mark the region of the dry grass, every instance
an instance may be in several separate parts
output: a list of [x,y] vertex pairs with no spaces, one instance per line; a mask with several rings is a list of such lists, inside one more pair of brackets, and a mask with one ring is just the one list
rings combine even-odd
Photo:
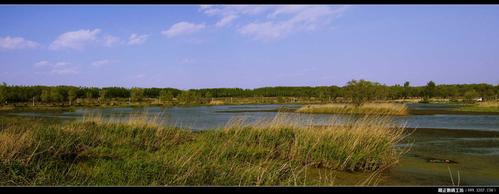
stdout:
[[499,108],[499,101],[488,101],[484,102],[480,102],[476,103],[476,106],[480,107],[489,108]]
[[221,100],[212,100],[208,103],[211,105],[221,105],[225,104],[225,102]]
[[360,106],[356,106],[352,104],[333,104],[311,105],[306,105],[296,110],[296,112],[307,113],[313,113],[336,114],[356,114],[379,115],[407,115],[408,113],[407,107],[403,104],[389,103],[367,103]]
[[6,111],[13,110],[16,108],[13,106],[4,106],[0,105],[0,111]]
[[127,119],[107,118],[97,114],[89,114],[81,121],[58,124],[37,124],[33,121],[24,121],[19,123],[3,125],[0,131],[0,159],[1,185],[135,185],[335,185],[336,172],[343,171],[366,173],[364,178],[348,184],[370,185],[379,182],[377,178],[381,172],[396,164],[404,150],[396,149],[395,144],[404,138],[404,127],[395,126],[389,117],[369,115],[353,118],[347,122],[332,120],[326,125],[316,126],[309,120],[289,117],[287,113],[281,113],[273,118],[250,122],[243,118],[235,118],[222,129],[215,129],[202,132],[195,132],[166,126],[160,115],[152,116],[146,113],[128,115]]
[[[311,120],[305,119],[298,119],[294,117],[290,117],[285,113],[281,113],[270,120],[262,120],[254,122],[244,122],[244,119],[236,119],[228,123],[224,129],[224,133],[231,134],[241,142],[248,142],[269,143],[282,142],[278,146],[291,142],[285,151],[286,155],[283,159],[310,164],[314,166],[331,168],[332,169],[352,171],[371,171],[388,166],[397,161],[401,153],[393,147],[404,137],[404,127],[396,126],[388,116],[372,116],[368,115],[360,117],[353,117],[346,121],[342,120],[331,119],[326,125],[314,126]],[[290,139],[279,139],[288,137]]]
[[460,107],[455,110],[459,111],[480,112],[499,112],[499,101],[487,101],[485,102],[479,102],[471,105]]
[[28,159],[27,157],[23,157],[22,153],[26,153],[30,145],[34,143],[33,138],[33,131],[25,130],[21,128],[11,127],[13,128],[8,128],[1,131],[0,136],[0,156],[3,161],[10,161],[15,160],[24,161]]

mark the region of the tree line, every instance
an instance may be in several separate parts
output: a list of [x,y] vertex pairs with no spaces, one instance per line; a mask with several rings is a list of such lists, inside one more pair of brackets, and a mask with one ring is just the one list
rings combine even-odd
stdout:
[[465,99],[469,100],[480,97],[484,100],[494,100],[498,98],[499,94],[499,85],[483,84],[443,84],[437,85],[433,81],[429,81],[425,86],[411,86],[408,81],[401,85],[398,84],[390,86],[361,79],[349,81],[345,86],[324,86],[310,87],[306,86],[300,87],[265,87],[252,89],[230,88],[212,88],[183,90],[172,88],[143,88],[105,87],[101,88],[93,87],[59,86],[30,86],[8,85],[5,83],[0,84],[0,101],[2,104],[19,102],[67,102],[70,104],[77,99],[94,99],[101,100],[121,98],[128,98],[130,101],[139,102],[146,98],[153,98],[163,101],[170,101],[174,100],[182,102],[192,102],[198,99],[203,98],[246,97],[303,97],[323,99],[327,99],[333,101],[339,98],[344,98],[349,99],[354,103],[359,104],[367,101],[378,100],[387,100],[413,98],[422,98],[425,100],[435,97],[449,99]]

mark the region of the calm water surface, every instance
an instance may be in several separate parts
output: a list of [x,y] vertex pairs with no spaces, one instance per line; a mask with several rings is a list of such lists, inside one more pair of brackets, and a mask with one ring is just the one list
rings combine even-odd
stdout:
[[[292,108],[296,108],[301,105],[222,105],[220,106],[206,106],[176,107],[164,108],[158,107],[136,108],[128,108],[124,107],[116,108],[80,108],[73,112],[24,112],[10,113],[8,114],[37,117],[80,118],[87,113],[90,112],[101,114],[105,117],[125,117],[132,113],[147,111],[148,114],[155,115],[161,114],[168,122],[178,126],[190,128],[196,130],[202,130],[223,127],[231,118],[238,117],[243,117],[250,121],[265,118],[273,118],[278,113],[269,111],[284,106]],[[406,124],[407,127],[426,128],[463,129],[477,130],[499,131],[499,115],[474,115],[437,114],[433,115],[420,115],[398,116],[394,117],[395,121],[400,124]],[[345,119],[345,115],[319,114],[285,113],[296,119],[312,120],[314,124],[322,124],[333,118],[338,120]],[[409,109],[441,110],[455,107],[456,105],[424,104],[408,104]]]

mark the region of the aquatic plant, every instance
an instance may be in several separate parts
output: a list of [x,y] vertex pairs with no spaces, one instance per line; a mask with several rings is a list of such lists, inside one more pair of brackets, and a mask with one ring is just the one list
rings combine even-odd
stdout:
[[308,105],[303,106],[296,110],[296,112],[307,113],[319,113],[342,114],[357,114],[378,115],[407,115],[408,111],[407,107],[403,104],[393,103],[366,103],[358,106],[351,104],[343,104],[336,103],[332,104]]

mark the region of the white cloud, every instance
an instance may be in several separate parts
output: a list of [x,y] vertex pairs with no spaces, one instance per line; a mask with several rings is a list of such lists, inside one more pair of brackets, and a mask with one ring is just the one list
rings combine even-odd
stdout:
[[0,37],[0,48],[7,49],[18,49],[31,48],[35,48],[39,46],[39,44],[33,41],[28,40],[21,37],[12,37],[8,36],[6,37]]
[[53,41],[49,47],[49,49],[56,50],[68,48],[70,49],[74,49],[81,50],[87,45],[97,40],[97,35],[102,31],[99,29],[89,30],[85,30],[81,30],[68,32],[64,33],[59,36]]
[[103,40],[104,46],[109,47],[111,47],[119,43],[120,43],[120,38],[110,35],[108,35],[104,37],[104,42]]
[[241,16],[244,15],[251,16],[263,13],[264,12],[271,8],[270,6],[264,6],[242,5],[237,5],[219,6],[215,6],[211,5],[213,6],[200,6],[200,11],[207,15],[212,16],[217,16],[222,18],[214,25],[218,27],[223,27],[231,23]]
[[261,23],[251,23],[246,25],[239,29],[239,32],[244,35],[247,35],[251,36],[255,39],[267,41],[279,38],[284,34],[290,31],[291,27],[289,24],[282,23],[278,24],[271,22],[265,22]]
[[184,58],[180,60],[180,63],[183,64],[192,64],[196,63],[196,60],[191,58]]
[[63,75],[77,74],[79,73],[75,67],[74,66],[70,66],[70,64],[71,63],[62,61],[58,62],[52,63],[48,61],[44,60],[45,61],[40,61],[34,64],[35,69],[36,68],[40,68],[45,69],[47,70],[44,72],[37,72],[40,73],[52,74]]
[[40,61],[34,64],[35,67],[47,67],[56,68],[66,66],[70,64],[71,63],[61,61],[61,62],[52,63],[48,61],[44,60],[42,61]]
[[335,9],[333,7],[317,6],[304,6],[300,7],[296,6],[289,6],[285,7],[280,7],[267,16],[270,18],[275,18],[278,16],[282,16],[286,18],[282,20],[271,20],[276,22],[251,23],[244,26],[240,29],[240,33],[251,36],[255,39],[266,40],[266,41],[281,38],[292,32],[305,31],[312,31],[326,26],[344,10],[343,8]]
[[218,15],[216,16],[239,15],[255,15],[260,14],[270,9],[274,6],[249,5],[228,5],[226,6],[201,6],[199,10],[208,15],[213,16]]
[[142,35],[137,34],[133,33],[134,34],[131,34],[128,41],[128,45],[138,45],[142,44],[147,40],[149,35],[146,34]]
[[274,18],[278,16],[279,15],[287,14],[291,14],[296,13],[308,8],[307,6],[295,5],[290,5],[286,6],[280,6],[276,8],[273,12],[267,15],[267,17],[272,18]]
[[205,28],[205,24],[198,24],[186,22],[179,22],[173,25],[167,30],[162,31],[162,34],[165,35],[170,38],[180,35],[190,34]]
[[69,65],[69,63],[67,62],[56,62],[56,63],[52,65],[55,67],[63,67]]
[[72,75],[80,73],[75,69],[73,68],[61,68],[59,69],[52,69],[50,73],[60,75]]
[[237,18],[239,16],[233,15],[226,15],[228,16],[224,16],[221,20],[219,20],[216,24],[217,27],[221,27],[225,26],[229,24]]
[[101,66],[113,63],[114,61],[106,59],[102,59],[102,60],[93,61],[91,64],[92,66],[97,67],[101,67]]
[[92,30],[90,29],[83,29],[75,31],[66,32],[60,35],[50,44],[49,49],[54,50],[70,49],[81,50],[88,46],[99,46],[112,47],[117,45],[125,43],[118,37],[107,34],[102,34],[100,29],[97,28]]
[[138,74],[132,77],[139,79],[143,79],[142,78],[146,77],[146,75],[142,73]]
[[49,62],[47,61],[40,61],[34,64],[35,67],[39,67],[48,66],[49,64]]
[[[341,15],[348,6],[323,6],[299,5],[277,6],[237,6],[216,6],[202,7],[198,10],[209,16],[216,16],[221,18],[215,25],[218,27],[222,27],[228,24],[233,23],[237,20],[242,21],[238,28],[238,32],[244,35],[260,40],[268,41],[282,38],[291,33],[303,31],[310,31],[317,30],[329,25],[333,19]],[[246,19],[238,19],[243,17]]]
[[200,9],[203,10],[208,8],[214,5],[200,5]]

